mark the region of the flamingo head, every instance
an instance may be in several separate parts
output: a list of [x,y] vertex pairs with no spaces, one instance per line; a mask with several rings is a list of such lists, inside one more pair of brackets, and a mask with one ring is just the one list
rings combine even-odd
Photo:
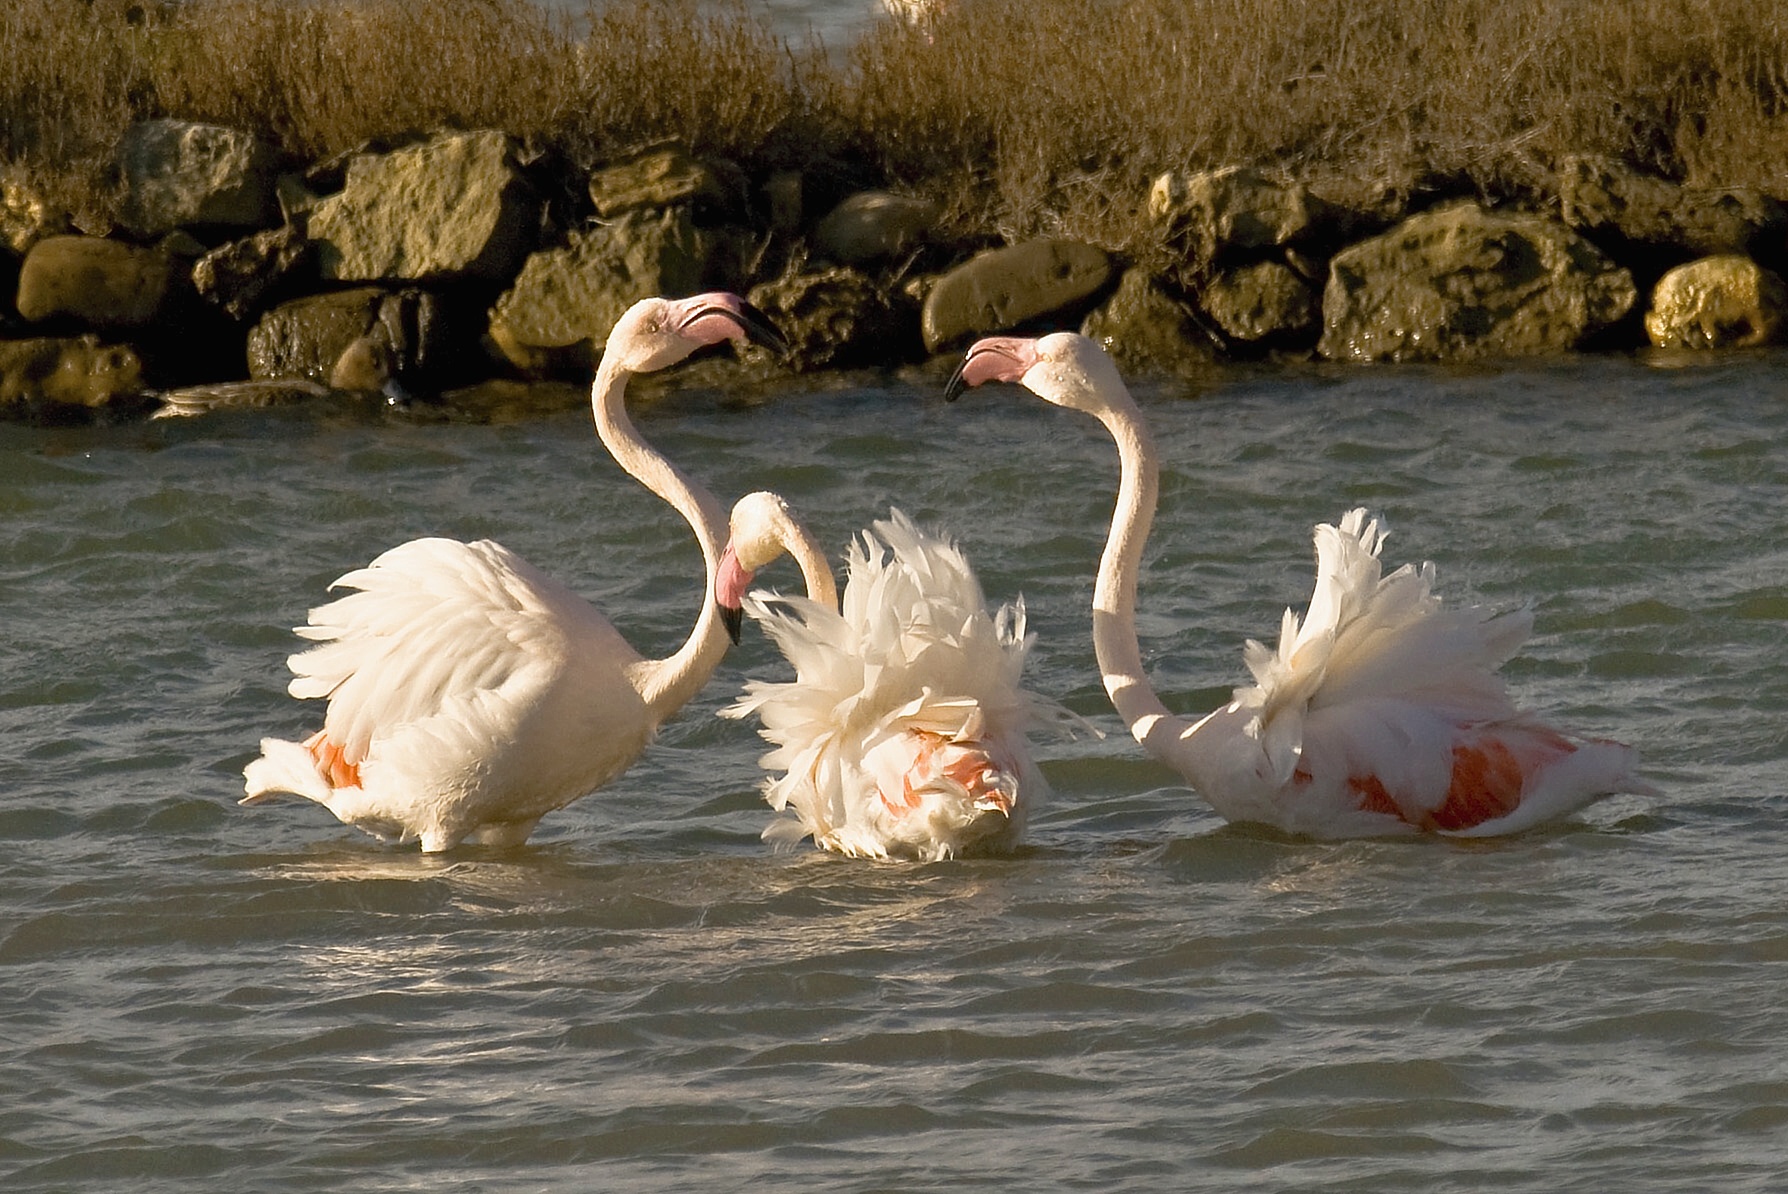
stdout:
[[981,339],[971,346],[946,387],[946,400],[953,400],[965,390],[988,381],[1004,381],[1022,385],[1047,402],[1097,416],[1127,392],[1112,358],[1094,341],[1082,335],[1064,332],[1033,338],[999,336]]
[[652,296],[635,303],[617,320],[606,342],[604,357],[631,373],[659,371],[683,360],[699,348],[726,340],[755,342],[782,356],[787,352],[787,342],[761,310],[733,293],[714,291],[679,300]]
[[744,496],[735,503],[730,516],[729,539],[723,550],[715,584],[715,598],[732,641],[735,645],[739,642],[743,616],[743,599],[757,572],[789,550],[791,543],[808,535],[784,500],[774,492],[758,491]]

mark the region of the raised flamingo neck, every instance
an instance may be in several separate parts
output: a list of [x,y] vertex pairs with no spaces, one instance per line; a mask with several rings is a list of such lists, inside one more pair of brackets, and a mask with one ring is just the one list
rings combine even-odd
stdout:
[[729,641],[722,617],[712,596],[717,578],[721,545],[726,532],[726,515],[716,497],[693,481],[639,435],[624,407],[629,371],[613,362],[618,354],[606,351],[592,386],[592,407],[598,436],[621,468],[679,512],[694,531],[705,561],[702,609],[688,638],[672,656],[637,664],[635,683],[644,702],[662,718],[677,710],[700,690],[725,654]]
[[1136,628],[1136,599],[1141,559],[1158,499],[1158,466],[1153,439],[1128,393],[1104,394],[1105,404],[1096,414],[1115,440],[1120,460],[1120,484],[1109,534],[1101,559],[1093,600],[1093,636],[1095,652],[1109,699],[1136,739],[1154,756],[1170,761],[1172,743],[1192,727],[1169,711],[1156,695],[1143,670]]

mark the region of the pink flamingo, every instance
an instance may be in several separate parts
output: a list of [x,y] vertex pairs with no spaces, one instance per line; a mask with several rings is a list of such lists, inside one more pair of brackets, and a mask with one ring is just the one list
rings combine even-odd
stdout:
[[1148,430],[1110,357],[1086,337],[1061,332],[1038,339],[995,337],[975,342],[950,381],[947,396],[987,381],[1014,381],[1049,403],[1090,414],[1105,426],[1119,448],[1120,480],[1116,509],[1098,572],[1093,604],[1094,646],[1108,696],[1147,752],[1179,771],[1225,819],[1270,823],[1290,832],[1337,838],[1427,831],[1476,836],[1510,833],[1571,813],[1612,792],[1658,793],[1635,775],[1636,752],[1620,743],[1575,739],[1512,704],[1496,671],[1529,636],[1533,617],[1526,609],[1497,616],[1477,607],[1446,608],[1432,591],[1433,566],[1383,573],[1378,555],[1386,532],[1361,509],[1315,531],[1318,578],[1305,619],[1286,611],[1277,650],[1250,641],[1244,658],[1257,683],[1237,690],[1233,701],[1194,723],[1175,715],[1157,698],[1143,670],[1134,620],[1138,569],[1157,501],[1157,458]]
[[328,700],[322,728],[302,742],[263,739],[260,756],[245,767],[246,805],[291,792],[322,804],[342,821],[389,841],[419,839],[424,852],[444,851],[466,840],[501,846],[523,843],[544,815],[615,779],[634,762],[661,723],[701,690],[728,644],[723,602],[737,607],[751,575],[719,551],[726,520],[717,501],[641,438],[625,412],[625,389],[631,375],[665,369],[704,345],[749,338],[781,351],[782,339],[760,312],[733,294],[709,293],[682,300],[644,299],[622,314],[608,338],[591,392],[599,438],[626,471],[677,510],[694,530],[707,567],[703,609],[683,646],[665,659],[643,659],[587,601],[497,543],[426,538],[404,543],[334,582],[355,592],[313,610],[297,634],[318,644],[290,658],[292,696]]

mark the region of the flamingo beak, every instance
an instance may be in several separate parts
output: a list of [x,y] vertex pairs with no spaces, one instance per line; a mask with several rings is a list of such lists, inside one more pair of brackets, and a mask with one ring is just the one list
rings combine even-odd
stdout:
[[733,545],[729,542],[723,550],[716,574],[714,597],[723,624],[733,645],[739,645],[743,621],[742,598],[755,575],[740,564]]
[[967,389],[991,380],[1020,382],[1027,372],[1038,360],[1037,342],[1033,339],[1010,337],[989,337],[978,341],[970,347],[946,385],[945,401],[953,401]]
[[788,341],[763,312],[753,304],[735,294],[718,291],[695,296],[684,301],[685,311],[679,325],[685,332],[704,337],[707,342],[716,342],[722,338],[743,339],[766,348],[780,357],[786,357],[789,351]]

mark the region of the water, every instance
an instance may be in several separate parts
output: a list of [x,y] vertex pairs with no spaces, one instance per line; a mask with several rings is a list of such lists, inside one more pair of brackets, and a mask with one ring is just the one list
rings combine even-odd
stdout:
[[1365,502],[1389,517],[1391,559],[1434,558],[1448,597],[1536,605],[1538,635],[1507,671],[1523,700],[1583,730],[1639,743],[1664,798],[1617,797],[1566,823],[1508,840],[1315,843],[1221,823],[1125,737],[1102,701],[1088,644],[1087,601],[1116,473],[1114,453],[1092,422],[997,386],[942,404],[942,372],[795,382],[768,402],[683,381],[638,415],[644,431],[725,494],[780,487],[835,547],[891,502],[962,537],[992,595],[1026,594],[1040,641],[1031,678],[1110,732],[1041,746],[1056,793],[1016,859],[887,866],[766,848],[750,728],[713,717],[747,676],[784,674],[755,635],[622,782],[547,819],[528,848],[430,857],[380,845],[303,802],[239,809],[240,771],[261,735],[304,733],[318,711],[282,693],[290,630],[335,575],[416,534],[494,535],[588,594],[645,650],[668,650],[693,618],[700,560],[688,535],[602,455],[581,412],[482,425],[251,413],[198,422],[65,431],[0,426],[0,728],[0,1185],[9,1191],[778,1189],[1766,1191],[1788,1174],[1787,560],[1781,529],[1788,446],[1788,356],[1671,370],[1615,359],[1464,373],[1394,368],[1235,375],[1190,400],[1181,386],[1138,387],[1165,454],[1163,509],[1141,591],[1149,668],[1176,708],[1209,707],[1243,678],[1239,647],[1309,592],[1308,525]]

